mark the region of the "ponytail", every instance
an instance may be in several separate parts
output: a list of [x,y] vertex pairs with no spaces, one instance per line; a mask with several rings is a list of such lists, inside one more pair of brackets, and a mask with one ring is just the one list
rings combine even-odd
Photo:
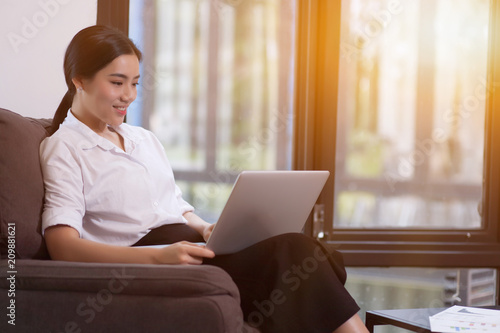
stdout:
[[73,100],[74,93],[72,91],[68,90],[61,101],[54,115],[51,126],[49,135],[51,135],[55,133],[63,122],[67,115],[69,109],[71,108]]

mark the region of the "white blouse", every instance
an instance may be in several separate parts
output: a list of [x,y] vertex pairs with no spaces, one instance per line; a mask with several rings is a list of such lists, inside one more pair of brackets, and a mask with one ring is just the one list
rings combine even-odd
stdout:
[[181,192],[175,182],[173,172],[162,145],[150,131],[125,124],[112,128],[124,138],[125,152],[111,142],[97,134],[79,120],[69,111],[67,117],[57,132],[43,141],[40,147],[40,156],[45,188],[45,201],[42,219],[42,234],[49,226],[66,225],[78,230],[81,238],[103,243],[127,246],[132,245],[154,228],[166,224],[187,222],[182,215],[189,211],[193,211],[193,207],[183,200]]

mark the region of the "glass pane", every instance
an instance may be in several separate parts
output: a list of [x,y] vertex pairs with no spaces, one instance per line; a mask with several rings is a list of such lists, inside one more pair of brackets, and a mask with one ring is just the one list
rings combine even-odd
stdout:
[[164,146],[177,178],[181,182],[185,198],[196,206],[198,213],[208,220],[216,220],[238,173],[244,170],[291,169],[292,110],[294,59],[293,44],[295,33],[295,1],[268,0],[264,1],[218,0],[130,0],[130,36],[143,49],[144,59],[141,65],[141,84],[136,108],[130,115],[130,120],[152,130],[158,137]]
[[336,151],[335,228],[407,228],[424,229],[481,228],[481,220],[478,209],[481,198],[482,184],[487,57],[489,0],[342,0],[342,13],[339,107]]
[[219,51],[217,139],[217,168],[228,169],[239,172],[245,169],[289,169],[291,163],[290,156],[292,127],[291,116],[292,112],[294,11],[294,1],[269,0],[265,1],[247,1],[239,0],[237,6],[227,7],[219,21]]
[[[418,309],[447,307],[452,305],[473,306],[484,306],[495,305],[496,293],[496,269],[459,269],[403,268],[369,268],[347,268],[348,277],[346,288],[357,302],[361,309],[360,315],[364,318],[366,311],[375,310],[398,309]],[[376,328],[377,333],[407,332],[401,329],[388,326],[381,326]]]
[[177,181],[177,184],[180,188],[183,194],[183,198],[197,208],[197,212],[199,215],[203,215],[204,220],[210,223],[215,223],[217,220],[229,196],[232,189],[232,184],[227,183],[207,182],[184,181]]

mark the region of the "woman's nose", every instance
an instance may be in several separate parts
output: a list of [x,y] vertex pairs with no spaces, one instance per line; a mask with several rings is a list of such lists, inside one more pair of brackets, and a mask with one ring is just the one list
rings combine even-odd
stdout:
[[136,95],[136,91],[134,87],[131,87],[125,86],[122,92],[122,96],[121,97],[122,101],[127,102],[131,102],[135,99]]

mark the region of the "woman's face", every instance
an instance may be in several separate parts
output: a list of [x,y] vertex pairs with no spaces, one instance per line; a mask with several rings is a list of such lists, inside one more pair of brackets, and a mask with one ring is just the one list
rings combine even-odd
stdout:
[[77,93],[79,101],[77,109],[73,111],[81,121],[85,123],[93,129],[97,129],[102,128],[107,125],[118,126],[123,122],[129,105],[134,101],[137,95],[137,86],[139,78],[139,59],[134,55],[121,55],[113,60],[112,62],[95,74],[92,79],[86,79],[79,81],[83,90]]

